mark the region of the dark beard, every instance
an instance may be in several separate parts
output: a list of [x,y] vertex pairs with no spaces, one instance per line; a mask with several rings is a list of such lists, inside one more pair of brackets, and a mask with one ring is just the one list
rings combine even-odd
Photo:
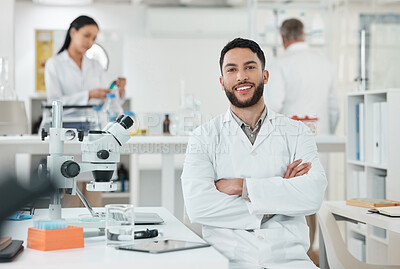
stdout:
[[243,108],[250,107],[256,104],[260,99],[263,95],[264,88],[264,84],[263,83],[259,83],[256,88],[254,93],[252,97],[249,101],[244,102],[240,102],[234,94],[234,89],[231,91],[224,87],[224,88],[226,95],[233,106],[240,108]]

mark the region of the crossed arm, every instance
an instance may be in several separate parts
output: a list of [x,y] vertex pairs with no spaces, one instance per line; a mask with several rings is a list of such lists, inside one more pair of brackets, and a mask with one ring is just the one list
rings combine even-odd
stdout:
[[[243,189],[243,183],[244,179],[242,178],[226,179],[222,178],[215,182],[215,185],[218,191],[230,195],[242,195]],[[283,178],[289,179],[307,174],[311,167],[311,163],[309,162],[301,164],[302,160],[300,159],[295,161],[288,166],[285,174]]]

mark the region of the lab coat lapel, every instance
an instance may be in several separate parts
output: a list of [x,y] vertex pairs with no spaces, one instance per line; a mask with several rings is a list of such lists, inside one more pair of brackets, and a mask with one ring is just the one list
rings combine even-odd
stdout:
[[255,141],[252,147],[252,151],[253,151],[260,145],[261,145],[264,140],[271,134],[274,129],[275,120],[276,114],[275,112],[268,108],[267,109],[267,116],[263,123]]
[[239,125],[232,116],[230,109],[228,109],[224,117],[224,121],[223,125],[229,137],[233,138],[233,140],[240,141],[250,148],[252,147],[251,143],[248,138]]
[[82,59],[82,64],[81,68],[83,76],[84,75],[86,75],[89,68],[88,58],[87,58],[85,54]]
[[[69,66],[70,64],[74,70],[75,68],[75,71],[81,72],[81,70],[77,64],[69,55],[67,50],[64,50],[62,53],[63,60],[67,62],[68,62]],[[84,55],[83,58],[85,57]],[[83,63],[83,60],[82,61]]]

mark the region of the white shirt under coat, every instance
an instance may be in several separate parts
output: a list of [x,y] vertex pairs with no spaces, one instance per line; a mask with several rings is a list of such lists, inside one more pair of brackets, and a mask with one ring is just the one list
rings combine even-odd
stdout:
[[[315,140],[309,129],[302,122],[294,121],[269,109],[253,146],[232,116],[230,110],[197,128],[189,141],[182,176],[182,185],[185,204],[189,218],[194,223],[202,224],[204,239],[212,244],[230,260],[231,268],[264,268],[293,262],[304,265],[295,268],[316,268],[308,258],[309,238],[308,227],[304,217],[317,212],[322,202],[327,184],[325,173],[319,161]],[[245,178],[250,202],[237,195],[228,195],[217,190],[214,182],[222,178],[239,178]],[[306,162],[311,162],[313,168],[305,175],[289,179],[283,178],[288,165],[299,158]],[[277,214],[265,223],[261,222],[265,214]]]
[[317,116],[319,119],[317,127],[317,133],[321,135],[333,134],[336,128],[339,116],[339,112],[333,67],[329,61],[317,53],[313,52],[305,42],[297,42],[290,45],[286,50],[283,55],[272,61],[268,69],[270,73],[269,80],[265,87],[265,102],[268,107],[286,116],[301,115]]
[[89,59],[86,55],[83,56],[81,70],[78,66],[68,54],[67,50],[64,51],[47,60],[45,66],[45,79],[47,98],[49,105],[53,101],[58,100],[62,101],[64,105],[86,105],[91,104],[98,105],[103,103],[104,99],[89,99],[89,91],[98,88],[109,88],[110,83],[106,81],[105,71],[98,61],[93,59]]

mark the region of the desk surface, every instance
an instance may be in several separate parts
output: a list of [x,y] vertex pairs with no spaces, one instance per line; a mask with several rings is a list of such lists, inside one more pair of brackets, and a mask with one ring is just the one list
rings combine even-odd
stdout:
[[[73,249],[50,251],[42,251],[26,248],[13,262],[1,265],[7,268],[75,268],[94,268],[98,269],[127,268],[156,268],[206,268],[210,269],[214,268],[219,269],[228,268],[228,260],[221,254],[212,247],[159,254],[154,254],[117,250],[112,247],[107,247],[104,235],[99,237],[85,238],[85,247],[80,249]],[[159,214],[164,219],[165,224],[161,225],[135,226],[135,230],[142,230],[148,228],[156,228],[163,233],[163,238],[202,242],[203,240],[191,231],[164,208],[156,207],[149,207],[145,208],[135,208],[135,212],[154,212]],[[13,239],[23,240],[26,247],[27,232],[27,228],[33,226],[33,220],[27,220],[25,221],[6,221],[2,230],[4,235],[11,235]],[[69,208],[63,210],[63,218],[76,218],[78,214],[87,214],[86,208]],[[35,212],[34,219],[47,218],[48,209],[40,209]]]
[[323,203],[329,207],[329,209],[331,212],[337,215],[362,222],[398,233],[400,233],[400,218],[393,218],[377,214],[372,214],[368,213],[368,208],[364,208],[360,207],[346,205],[345,201],[328,201]]
[[[169,147],[176,146],[169,149],[167,153],[185,153],[187,144],[190,136],[166,136],[160,135],[158,136],[132,136],[121,151],[122,154],[137,153],[165,153],[166,147],[167,145]],[[48,139],[42,141],[38,135],[26,135],[22,136],[0,136],[0,146],[11,152],[40,154],[44,153],[48,153]],[[345,138],[337,136],[316,136],[315,138],[319,151],[326,152],[343,152],[345,149]],[[80,149],[80,142],[76,141],[65,141],[65,152],[75,152]],[[139,146],[149,146],[150,145],[163,145],[164,147],[152,147],[152,148]],[[131,147],[133,146],[138,146],[140,147]]]

